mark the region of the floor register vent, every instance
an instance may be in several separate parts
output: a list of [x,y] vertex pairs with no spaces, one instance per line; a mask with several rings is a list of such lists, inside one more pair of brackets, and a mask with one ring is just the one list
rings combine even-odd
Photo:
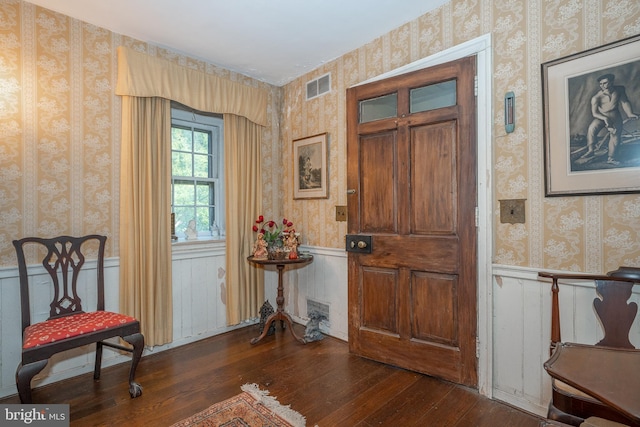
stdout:
[[328,304],[323,303],[309,299],[307,299],[307,317],[311,312],[316,311],[320,313],[326,317],[326,322],[329,322],[329,314],[330,308]]

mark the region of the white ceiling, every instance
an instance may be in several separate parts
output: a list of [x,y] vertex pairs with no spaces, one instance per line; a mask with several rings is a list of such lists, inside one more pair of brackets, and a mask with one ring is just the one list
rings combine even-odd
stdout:
[[133,38],[159,46],[168,48],[275,85],[281,86],[329,61],[333,60],[444,4],[450,0],[181,0],[28,0],[29,2]]

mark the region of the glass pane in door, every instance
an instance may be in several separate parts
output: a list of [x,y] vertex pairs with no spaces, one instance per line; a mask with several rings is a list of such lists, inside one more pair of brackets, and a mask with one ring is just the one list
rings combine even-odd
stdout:
[[456,81],[453,80],[448,81],[412,89],[410,92],[410,114],[456,105]]
[[360,123],[365,123],[373,121],[397,116],[397,96],[396,92],[391,94],[385,95],[379,97],[363,100],[359,102],[360,112]]

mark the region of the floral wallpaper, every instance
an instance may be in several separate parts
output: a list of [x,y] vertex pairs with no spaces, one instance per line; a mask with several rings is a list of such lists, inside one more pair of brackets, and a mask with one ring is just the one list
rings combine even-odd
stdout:
[[19,0],[0,0],[0,213],[0,266],[15,265],[15,253],[11,240],[27,236],[77,235],[95,233],[108,235],[107,256],[118,256],[119,185],[121,110],[120,98],[114,94],[117,72],[116,48],[122,45],[175,62],[184,66],[267,90],[270,94],[269,119],[272,125],[264,129],[265,152],[278,145],[278,123],[282,89],[265,84],[225,69],[138,41]]
[[[624,265],[640,266],[640,195],[621,195],[544,198],[542,91],[540,65],[545,62],[640,33],[640,2],[631,0],[454,0],[434,11],[428,13],[292,82],[285,87],[282,135],[285,146],[283,164],[285,172],[285,209],[302,225],[303,235],[311,245],[343,248],[346,223],[336,223],[334,219],[335,205],[346,205],[346,89],[355,84],[490,32],[493,49],[493,102],[494,262],[498,264],[588,272],[605,272]],[[330,136],[330,183],[328,200],[310,201],[292,200],[290,157],[291,140],[327,131]],[[498,203],[500,199],[526,199],[526,222],[522,224],[501,224]],[[332,93],[306,102],[304,89],[307,82],[329,72],[332,77]],[[515,133],[505,134],[503,122],[503,97],[507,91],[515,91],[517,102]],[[636,100],[635,111],[640,113],[640,100]]]
[[[0,0],[0,213],[0,267],[16,264],[11,240],[28,235],[103,233],[109,236],[108,256],[118,256],[118,237],[120,100],[113,94],[116,77],[116,47],[122,45],[268,91],[270,126],[264,130],[263,165],[264,216],[285,216],[294,222],[307,245],[342,249],[347,223],[335,221],[335,205],[346,205],[346,89],[352,85],[488,33],[493,36],[493,101],[494,263],[518,266],[594,272],[609,271],[620,265],[640,265],[640,195],[623,195],[544,198],[543,135],[540,63],[640,33],[640,3],[636,0],[454,0],[287,84],[280,89],[230,71],[69,18],[20,0]],[[329,134],[329,199],[293,200],[292,140],[325,132]],[[499,199],[526,199],[526,224],[501,224],[498,215]],[[502,103],[505,91],[514,90],[517,100],[515,133],[504,133]],[[306,102],[305,82],[331,72],[332,92]]]

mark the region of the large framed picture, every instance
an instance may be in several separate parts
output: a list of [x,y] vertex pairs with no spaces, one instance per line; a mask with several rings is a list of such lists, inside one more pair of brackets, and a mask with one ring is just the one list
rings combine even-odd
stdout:
[[640,192],[640,186],[640,91],[640,35],[545,63],[541,66],[543,89],[544,121],[545,181],[546,196],[561,196]]
[[293,141],[294,177],[294,199],[303,199],[328,198],[327,138],[327,132]]

